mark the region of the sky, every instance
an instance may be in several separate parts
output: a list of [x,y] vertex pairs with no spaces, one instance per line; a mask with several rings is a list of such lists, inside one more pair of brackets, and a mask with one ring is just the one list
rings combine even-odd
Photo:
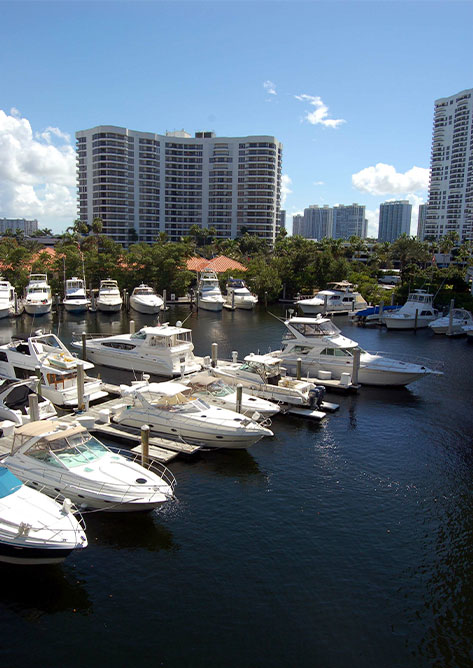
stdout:
[[283,143],[283,200],[290,233],[292,229],[292,216],[310,205],[365,204],[369,236],[376,236],[380,202],[407,198],[413,205],[411,233],[416,234],[418,205],[427,199],[434,101],[473,87],[473,1],[336,1],[329,2],[253,0],[207,2],[111,1],[0,2],[0,217],[38,218],[39,225],[61,233],[77,218],[75,176],[75,132],[105,123],[163,135],[168,130],[213,130],[219,136],[273,135]]

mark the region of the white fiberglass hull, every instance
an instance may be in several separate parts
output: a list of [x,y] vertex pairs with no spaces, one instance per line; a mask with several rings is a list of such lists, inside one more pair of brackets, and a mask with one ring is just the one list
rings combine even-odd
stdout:
[[406,329],[423,328],[428,326],[430,322],[434,320],[436,316],[430,316],[426,317],[418,316],[416,324],[415,316],[403,317],[390,317],[384,316],[384,323],[388,329],[402,330]]
[[223,308],[223,301],[209,300],[198,298],[198,304],[199,308],[206,310],[213,311],[221,311]]
[[48,314],[51,310],[52,306],[52,302],[49,301],[45,303],[31,303],[25,302],[25,311],[30,315],[34,316],[38,316]]
[[[235,308],[247,310],[252,310],[255,306],[257,302],[257,300],[240,298],[240,299],[235,298],[234,304]],[[227,303],[231,304],[231,298]]]
[[86,300],[71,300],[63,301],[63,304],[66,311],[72,313],[82,313],[88,310],[90,304],[90,300],[84,299]]
[[130,297],[129,304],[130,302],[130,308],[140,313],[145,314],[157,314],[161,310],[163,306],[163,302],[145,302],[136,298]]
[[96,301],[96,307],[98,311],[110,313],[113,312],[117,312],[121,310],[122,303],[121,299],[113,302],[109,301],[104,301],[99,298]]
[[14,313],[14,307],[9,306],[5,306],[5,307],[0,306],[0,319],[2,319],[8,317]]

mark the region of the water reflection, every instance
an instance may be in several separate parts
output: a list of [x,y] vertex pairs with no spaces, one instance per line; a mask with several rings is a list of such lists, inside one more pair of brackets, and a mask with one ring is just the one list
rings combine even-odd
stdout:
[[262,472],[255,458],[246,450],[231,450],[222,449],[218,450],[206,450],[191,458],[176,462],[172,467],[174,475],[180,470],[198,469],[198,471],[228,477],[242,479],[259,479],[264,482],[266,475]]
[[161,511],[146,513],[95,513],[85,514],[87,525],[87,536],[90,544],[105,545],[111,546],[117,549],[144,549],[151,552],[166,551],[178,549],[178,545],[175,543],[172,532],[160,523],[159,518]]

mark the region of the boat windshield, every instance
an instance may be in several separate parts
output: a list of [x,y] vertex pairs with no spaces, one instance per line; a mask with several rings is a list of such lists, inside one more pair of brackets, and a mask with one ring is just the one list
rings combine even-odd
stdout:
[[218,380],[207,387],[208,391],[214,396],[219,397],[224,397],[235,393],[235,390],[221,380]]
[[247,371],[258,375],[263,378],[266,377],[276,376],[280,374],[279,364],[272,364],[268,365],[261,363],[253,362],[249,361],[242,364],[238,369],[242,371]]
[[38,287],[28,287],[27,290],[28,294],[37,293],[41,293],[48,292],[48,287],[46,286],[40,286]]
[[309,323],[293,323],[289,322],[289,326],[304,337],[312,337],[338,334],[341,331],[329,320],[325,320],[321,322]]
[[147,288],[135,288],[134,293],[136,295],[153,295],[154,293],[153,289],[149,287]]
[[60,467],[72,468],[92,463],[102,458],[109,450],[101,443],[89,434],[76,434],[66,438],[61,438],[51,441],[44,439],[40,439],[28,450],[26,454],[49,465]]
[[172,396],[161,395],[150,392],[140,392],[140,397],[145,398],[151,405],[159,407],[161,409],[169,410],[170,412],[191,413],[201,412],[210,409],[209,405],[203,400],[199,398],[190,398],[181,393],[178,393]]

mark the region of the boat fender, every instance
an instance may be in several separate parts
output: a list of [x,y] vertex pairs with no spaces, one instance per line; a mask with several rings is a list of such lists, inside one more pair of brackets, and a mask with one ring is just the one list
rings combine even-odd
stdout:
[[63,502],[62,508],[64,513],[66,514],[70,514],[72,511],[72,509],[73,505],[71,499],[67,498],[65,498]]

